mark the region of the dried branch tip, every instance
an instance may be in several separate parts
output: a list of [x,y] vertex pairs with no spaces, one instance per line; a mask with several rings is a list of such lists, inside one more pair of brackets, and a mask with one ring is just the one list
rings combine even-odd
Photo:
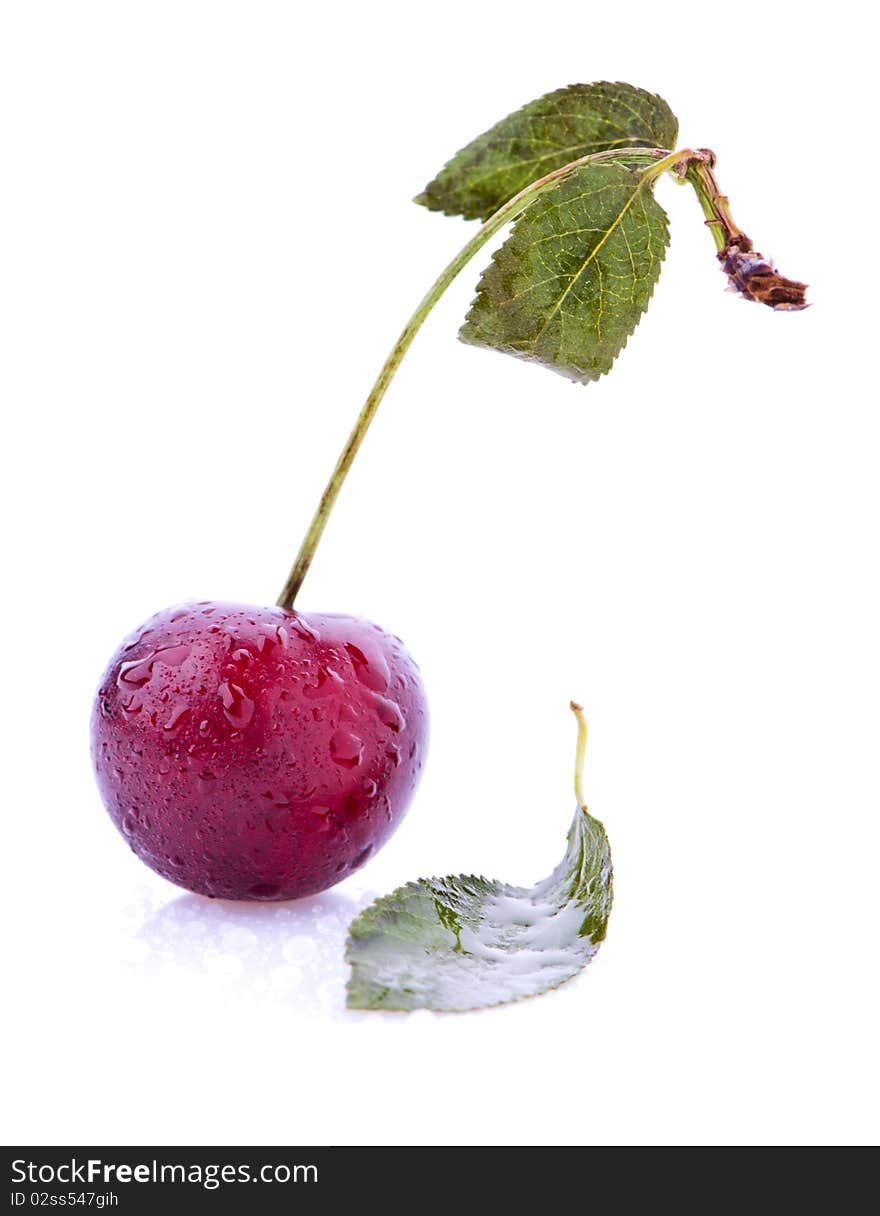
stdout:
[[717,256],[728,278],[730,287],[742,295],[745,299],[764,304],[777,310],[795,311],[809,307],[805,295],[807,285],[782,276],[768,259],[753,250],[752,241],[744,234],[738,234]]

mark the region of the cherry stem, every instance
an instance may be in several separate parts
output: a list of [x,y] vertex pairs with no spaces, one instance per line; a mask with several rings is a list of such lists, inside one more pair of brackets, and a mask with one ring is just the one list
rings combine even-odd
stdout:
[[581,705],[572,700],[570,707],[576,716],[578,727],[576,753],[574,786],[578,806],[586,812],[587,809],[583,795],[582,784],[583,769],[588,732],[586,719]]
[[378,408],[403,358],[426,318],[448,287],[479,250],[505,225],[515,219],[536,196],[553,187],[587,163],[624,156],[654,162],[650,171],[652,176],[677,163],[677,155],[662,149],[638,148],[618,148],[584,156],[550,173],[527,186],[492,215],[442,272],[418,306],[402,332],[381,370],[363,406],[327,484],[278,601],[280,607],[292,610],[342,486]]

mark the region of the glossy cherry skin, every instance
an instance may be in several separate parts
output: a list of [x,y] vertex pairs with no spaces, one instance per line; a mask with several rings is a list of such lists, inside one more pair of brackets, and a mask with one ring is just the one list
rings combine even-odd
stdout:
[[202,602],[176,606],[152,617],[117,649],[101,681],[92,714],[92,754],[99,789],[110,816],[137,855],[157,873],[188,890],[209,896],[243,900],[287,900],[324,891],[356,870],[392,835],[408,808],[424,763],[428,729],[426,701],[418,669],[399,640],[362,619],[341,615],[303,615],[276,608]]

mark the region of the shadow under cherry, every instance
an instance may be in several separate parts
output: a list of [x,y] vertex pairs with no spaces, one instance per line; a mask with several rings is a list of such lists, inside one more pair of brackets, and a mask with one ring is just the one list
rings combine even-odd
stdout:
[[343,1013],[348,968],[344,960],[345,941],[351,920],[370,902],[370,894],[354,897],[336,890],[301,900],[281,903],[249,903],[211,899],[186,893],[162,905],[142,923],[133,940],[132,964],[154,976],[166,976],[183,973],[189,981],[198,980],[213,988],[250,999],[280,1001],[302,1013],[328,1017]]

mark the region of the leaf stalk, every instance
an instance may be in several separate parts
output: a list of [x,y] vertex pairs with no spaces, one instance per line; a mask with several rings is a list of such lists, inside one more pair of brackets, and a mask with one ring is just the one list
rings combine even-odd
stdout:
[[577,720],[577,736],[574,783],[577,805],[586,813],[587,807],[584,798],[582,785],[584,761],[588,734],[587,722],[581,705],[571,700],[570,706]]

